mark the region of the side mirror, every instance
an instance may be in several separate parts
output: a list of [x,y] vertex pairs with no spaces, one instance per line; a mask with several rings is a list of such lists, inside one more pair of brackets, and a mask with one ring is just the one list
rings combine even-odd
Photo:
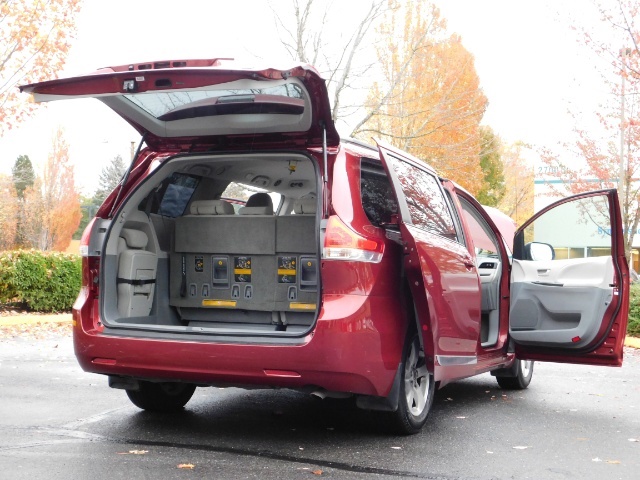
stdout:
[[525,252],[525,259],[529,260],[538,261],[547,261],[555,259],[555,251],[552,245],[546,243],[538,242],[532,242],[526,244],[524,248]]

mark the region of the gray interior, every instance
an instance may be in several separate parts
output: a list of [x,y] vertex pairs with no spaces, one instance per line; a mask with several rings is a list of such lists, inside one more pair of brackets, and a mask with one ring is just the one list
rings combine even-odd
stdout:
[[500,302],[500,284],[503,267],[498,255],[499,249],[499,241],[496,237],[487,223],[471,204],[464,199],[460,199],[464,215],[469,226],[476,253],[475,261],[481,285],[481,321],[480,342],[482,347],[489,347],[496,344],[499,336]]
[[546,345],[551,344],[565,348],[578,349],[590,344],[595,338],[600,327],[606,310],[613,300],[614,289],[612,285],[614,280],[614,272],[612,256],[560,260],[538,261],[513,260],[510,317],[510,334],[518,343],[530,345]]
[[[109,224],[99,226],[106,231],[100,284],[102,317],[106,327],[111,329],[132,328],[167,333],[292,336],[302,335],[312,327],[316,319],[319,294],[319,248],[317,211],[318,171],[315,160],[299,154],[268,153],[247,155],[183,156],[168,158],[134,192]],[[246,204],[220,198],[229,182],[245,185],[249,196]],[[270,194],[280,194],[282,201],[274,207]],[[164,209],[165,203],[171,206],[171,216]]]
[[481,345],[485,347],[493,345],[497,342],[499,331],[499,313],[500,283],[502,272],[502,267],[500,259],[480,256],[476,258],[481,285]]

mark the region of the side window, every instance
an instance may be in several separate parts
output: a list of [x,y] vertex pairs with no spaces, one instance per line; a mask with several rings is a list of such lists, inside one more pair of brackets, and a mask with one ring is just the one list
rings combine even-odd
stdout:
[[199,182],[199,177],[190,176],[178,173],[174,173],[162,182],[141,205],[141,209],[148,209],[149,213],[153,213],[174,218],[183,215],[186,207],[190,200]]
[[499,256],[498,244],[494,234],[486,222],[473,206],[469,204],[466,200],[460,197],[460,202],[465,220],[469,229],[469,233],[473,241],[476,256],[481,257],[495,257]]
[[557,206],[543,214],[521,232],[517,241],[523,246],[524,254],[520,254],[517,258],[528,260],[562,260],[591,257],[610,256],[612,251],[611,222],[608,198],[604,195],[595,195],[565,203]]
[[450,211],[437,179],[429,173],[406,162],[397,160],[393,164],[399,179],[406,199],[412,222],[416,226],[428,231],[453,239],[457,239],[454,222]]
[[392,215],[397,214],[398,209],[393,190],[389,179],[380,162],[376,162],[368,159],[363,158],[361,161],[361,174],[360,185],[361,197],[363,208],[369,220],[373,225],[380,226],[381,224],[390,222]]

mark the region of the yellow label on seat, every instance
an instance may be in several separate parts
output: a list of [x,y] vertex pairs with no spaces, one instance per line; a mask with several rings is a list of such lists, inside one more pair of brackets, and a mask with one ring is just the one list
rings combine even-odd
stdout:
[[279,274],[277,275],[288,275],[295,276],[296,274],[296,270],[294,269],[278,269],[277,273]]
[[211,307],[228,307],[235,308],[237,303],[235,300],[222,300],[208,299],[204,299],[202,302],[202,306]]
[[304,310],[315,310],[316,308],[316,304],[312,303],[306,303],[292,302],[291,301],[289,309]]
[[234,270],[234,274],[239,275],[251,275],[252,272],[251,269],[245,269],[235,268]]

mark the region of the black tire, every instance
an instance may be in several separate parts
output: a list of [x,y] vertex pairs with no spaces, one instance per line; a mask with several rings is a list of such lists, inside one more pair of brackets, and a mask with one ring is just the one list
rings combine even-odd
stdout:
[[522,390],[528,387],[532,379],[534,365],[534,361],[520,360],[519,359],[515,361],[509,376],[496,375],[496,380],[501,388],[511,390]]
[[408,335],[403,354],[402,369],[403,375],[401,379],[399,401],[397,411],[389,413],[390,428],[393,432],[404,435],[416,434],[420,431],[426,422],[433,400],[435,389],[434,375],[427,370],[424,352],[421,347],[417,333],[413,332]]
[[146,411],[167,413],[181,410],[191,398],[196,389],[195,385],[183,383],[176,383],[170,382],[158,383],[139,381],[140,390],[126,390],[127,395],[133,404]]

